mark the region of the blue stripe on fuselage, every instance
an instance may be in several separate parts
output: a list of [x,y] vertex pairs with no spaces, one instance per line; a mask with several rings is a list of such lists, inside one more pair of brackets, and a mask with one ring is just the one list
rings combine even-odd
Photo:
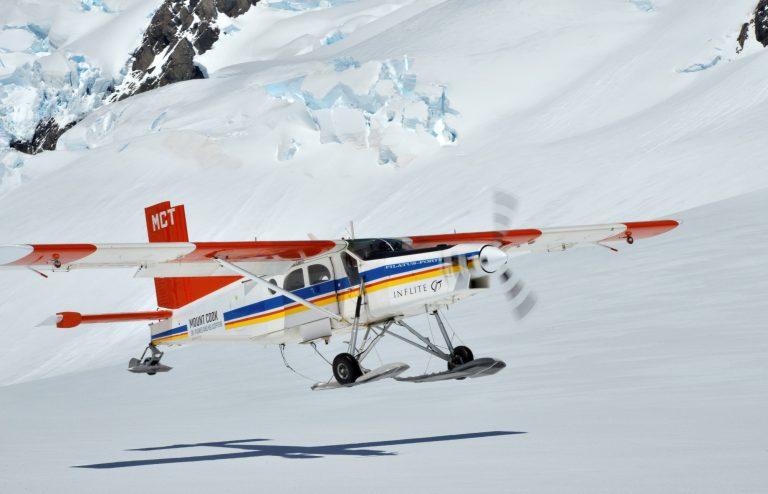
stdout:
[[[390,264],[359,273],[361,278],[370,283],[379,279],[438,265],[443,262],[444,257]],[[277,296],[238,308],[224,313],[224,321],[228,322],[261,313],[279,309],[295,302],[281,294]],[[352,286],[347,276],[336,280],[331,280],[307,287],[302,288],[291,292],[304,299],[309,299],[328,294],[334,291],[339,292]],[[186,324],[152,336],[156,339],[186,332]],[[479,254],[479,251],[463,254],[468,259]]]
[[183,325],[178,327],[167,330],[161,333],[156,334],[152,336],[152,340],[164,338],[169,336],[173,336],[177,334],[187,333],[187,325]]

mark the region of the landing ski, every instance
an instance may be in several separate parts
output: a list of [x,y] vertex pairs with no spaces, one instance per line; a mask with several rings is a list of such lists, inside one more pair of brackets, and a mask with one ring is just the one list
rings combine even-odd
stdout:
[[490,358],[479,358],[458,366],[449,371],[406,377],[395,377],[396,381],[421,383],[424,382],[433,382],[456,379],[482,377],[495,374],[507,366],[503,361]]
[[407,371],[411,366],[403,363],[391,363],[372,370],[364,374],[353,383],[343,385],[335,381],[324,383],[316,383],[310,388],[313,390],[326,390],[352,387],[377,381],[389,378],[394,378],[403,372]]
[[136,358],[132,358],[129,363],[128,371],[135,373],[142,373],[152,375],[158,372],[166,372],[171,371],[172,367],[155,362],[142,361]]

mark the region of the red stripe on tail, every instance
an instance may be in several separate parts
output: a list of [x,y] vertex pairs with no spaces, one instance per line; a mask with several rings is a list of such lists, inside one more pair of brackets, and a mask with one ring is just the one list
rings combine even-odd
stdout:
[[[167,278],[154,278],[158,306],[171,309],[180,308],[240,279],[236,276],[222,276],[218,277],[189,277]],[[184,205],[172,206],[170,202],[166,201],[149,207],[145,209],[145,213],[149,242],[189,242]]]

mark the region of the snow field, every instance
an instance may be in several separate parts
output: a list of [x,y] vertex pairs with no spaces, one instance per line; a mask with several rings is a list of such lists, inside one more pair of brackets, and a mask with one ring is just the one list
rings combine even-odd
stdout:
[[[351,480],[371,491],[673,492],[761,492],[765,484],[766,340],[763,321],[768,263],[764,252],[768,173],[762,161],[765,54],[753,47],[735,56],[732,43],[755,2],[669,1],[507,2],[362,2],[262,4],[241,18],[202,61],[211,78],[180,83],[99,108],[63,136],[56,151],[17,161],[9,157],[0,197],[0,243],[144,241],[143,207],[164,200],[185,204],[192,240],[280,239],[341,236],[351,218],[360,237],[491,229],[491,190],[500,186],[520,199],[516,227],[537,227],[673,217],[685,222],[673,233],[612,252],[599,248],[516,258],[514,266],[540,298],[534,313],[519,325],[511,321],[502,295],[467,301],[446,312],[453,329],[477,354],[502,358],[509,367],[493,378],[424,385],[388,382],[337,392],[311,393],[308,382],[284,369],[276,347],[229,346],[170,349],[166,358],[173,372],[152,378],[128,374],[124,365],[146,345],[147,331],[141,324],[60,331],[33,325],[59,310],[97,311],[153,309],[151,281],[129,279],[133,272],[74,272],[45,279],[29,272],[4,272],[1,287],[0,415],[6,425],[0,447],[0,489],[45,493],[54,482],[67,492],[83,486],[126,493],[151,482],[169,492],[208,488],[234,492],[247,488],[331,491]],[[428,121],[430,106],[396,85],[416,81],[413,92],[448,98],[444,122],[457,139],[441,141]],[[416,372],[440,367],[395,341],[380,347],[381,361],[408,361]],[[299,371],[314,377],[328,376],[328,368],[305,347],[291,347],[287,354]],[[684,73],[685,68],[711,61],[720,52],[723,59],[705,70]],[[408,60],[390,79],[381,77],[383,66]],[[344,344],[337,340],[321,351],[332,357]],[[30,475],[30,463],[45,474]],[[420,124],[407,126],[411,112]],[[219,443],[151,450],[146,448]]]

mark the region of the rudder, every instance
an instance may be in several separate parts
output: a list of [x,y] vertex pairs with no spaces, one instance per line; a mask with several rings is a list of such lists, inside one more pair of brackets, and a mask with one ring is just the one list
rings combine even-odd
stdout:
[[[157,301],[157,305],[164,308],[175,309],[185,306],[211,293],[240,279],[238,276],[217,276],[213,277],[192,277],[158,278],[154,279]],[[149,207],[145,208],[145,215],[149,242],[189,242],[184,205],[172,206],[169,200]]]

